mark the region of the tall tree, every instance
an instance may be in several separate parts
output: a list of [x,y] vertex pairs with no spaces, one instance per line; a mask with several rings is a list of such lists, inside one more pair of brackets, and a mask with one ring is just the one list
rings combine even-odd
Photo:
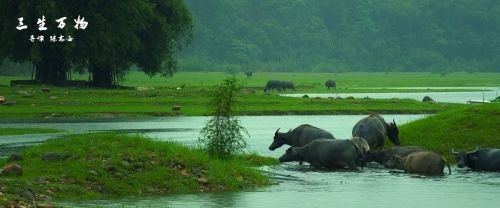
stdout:
[[[86,68],[91,75],[91,82],[97,86],[109,86],[115,84],[127,71],[134,64],[138,66],[148,75],[154,75],[158,73],[167,76],[174,74],[176,65],[175,54],[185,43],[190,41],[192,24],[190,13],[182,0],[133,0],[111,1],[100,0],[78,1],[49,0],[45,1],[11,0],[2,0],[0,4],[3,12],[0,16],[0,20],[5,25],[0,32],[0,40],[6,57],[16,62],[32,62],[35,67],[35,79],[41,82],[50,83],[66,80],[71,72],[70,68]],[[41,43],[36,41],[32,42],[27,39],[32,34],[42,34],[47,39],[49,35],[58,34],[74,38],[73,42],[63,42],[51,43],[47,40]],[[48,30],[38,31],[36,25],[36,19],[45,16]],[[23,17],[28,29],[19,31],[15,29],[18,17]],[[55,20],[61,17],[66,17],[66,27],[62,30],[56,27]],[[83,20],[88,23],[87,27],[75,28],[76,20]]]

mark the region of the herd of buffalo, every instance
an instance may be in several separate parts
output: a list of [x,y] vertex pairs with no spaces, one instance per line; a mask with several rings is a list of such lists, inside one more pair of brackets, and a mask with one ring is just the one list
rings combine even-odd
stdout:
[[[388,123],[379,115],[373,114],[358,121],[353,128],[352,133],[352,138],[345,140],[338,140],[329,132],[311,125],[305,124],[299,126],[284,133],[279,132],[279,128],[275,133],[273,142],[268,149],[273,151],[285,144],[292,146],[279,158],[280,162],[303,161],[308,162],[313,168],[326,169],[343,169],[358,170],[358,167],[362,167],[369,162],[376,162],[382,164],[387,168],[395,168],[407,171],[405,172],[426,175],[442,175],[446,165],[448,167],[448,171],[451,175],[451,169],[444,157],[436,153],[417,146],[400,146],[399,131],[395,121]],[[451,151],[455,158],[460,168],[467,167],[473,170],[482,171],[500,171],[500,149],[488,148],[476,148],[475,150],[466,152],[458,152],[453,149]],[[386,137],[396,146],[390,149],[383,150],[384,142]]]

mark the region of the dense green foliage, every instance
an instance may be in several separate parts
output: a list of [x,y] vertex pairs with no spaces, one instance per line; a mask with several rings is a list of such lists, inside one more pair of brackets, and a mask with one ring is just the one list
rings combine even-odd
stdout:
[[180,61],[180,66],[186,70],[202,70],[221,71],[225,70],[290,71],[340,72],[351,71],[430,71],[444,74],[451,71],[481,71],[500,72],[500,66],[500,2],[496,0],[305,0],[267,0],[263,1],[243,0],[186,0],[193,14],[194,28],[194,40]]
[[[400,132],[401,144],[405,146],[417,145],[444,155],[447,157],[448,161],[454,163],[450,150],[453,148],[464,151],[466,150],[470,151],[477,147],[491,147],[500,148],[500,138],[497,136],[500,135],[500,104],[485,104],[481,105],[470,105],[441,113],[419,120],[406,124],[400,127]],[[388,146],[391,146],[387,141]]]
[[[91,134],[87,135],[76,135],[69,138],[50,140],[40,145],[30,147],[22,152],[23,160],[18,162],[23,168],[23,174],[19,177],[12,176],[0,178],[0,183],[3,192],[8,198],[12,195],[23,196],[27,189],[31,190],[28,200],[44,199],[40,194],[59,199],[85,199],[135,195],[136,196],[187,193],[210,191],[224,191],[239,190],[269,184],[269,179],[251,166],[258,165],[269,165],[278,163],[275,159],[262,157],[254,154],[250,155],[242,155],[230,160],[222,160],[211,157],[202,150],[190,148],[177,143],[156,141],[152,139],[139,136],[128,136],[116,134]],[[47,152],[70,154],[69,158],[52,161],[42,161],[42,156]],[[6,163],[5,159],[0,161],[1,166]],[[4,195],[0,202],[6,199]]]
[[[184,42],[190,40],[191,28],[191,16],[182,0],[147,0],[103,1],[99,0],[81,1],[65,1],[59,0],[37,1],[21,1],[1,0],[0,5],[0,45],[0,60],[6,58],[18,63],[32,63],[34,67],[34,80],[45,83],[57,83],[71,79],[71,71],[89,71],[92,83],[98,86],[107,86],[116,83],[133,64],[150,76],[159,73],[169,77],[175,72],[176,64],[174,54],[182,47]],[[73,42],[49,42],[49,36],[53,35],[74,36]],[[79,16],[83,17],[88,24],[85,28],[74,29],[75,21]],[[21,31],[16,30],[19,16],[25,19],[23,23],[29,27]],[[39,31],[37,20],[44,17],[47,31]],[[67,17],[64,29],[58,28],[55,20],[62,17]],[[45,35],[45,42],[29,41],[31,35],[38,36]]]
[[247,133],[244,127],[240,123],[239,119],[235,115],[236,102],[237,102],[241,92],[241,87],[233,76],[233,78],[224,79],[223,84],[215,86],[211,94],[210,101],[210,105],[211,113],[213,116],[205,125],[200,132],[199,141],[210,154],[219,156],[223,158],[229,158],[243,151],[247,144],[244,135],[241,133]]

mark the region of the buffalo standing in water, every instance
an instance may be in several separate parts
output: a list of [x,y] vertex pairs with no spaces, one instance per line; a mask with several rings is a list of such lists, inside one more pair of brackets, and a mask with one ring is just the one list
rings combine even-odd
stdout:
[[458,152],[452,149],[452,153],[455,157],[458,164],[457,165],[459,168],[468,167],[473,170],[484,171],[500,171],[500,149],[488,148],[476,148],[475,150],[467,152]]
[[329,89],[328,90],[331,88],[337,89],[336,88],[336,81],[334,80],[328,80],[325,82],[325,86]]
[[358,170],[358,167],[364,154],[370,151],[368,144],[363,138],[355,137],[348,140],[319,139],[301,147],[290,147],[283,156],[279,158],[279,162],[301,161],[299,162],[305,161],[311,164],[312,167],[316,168],[339,169],[347,168],[353,170]]
[[417,152],[426,151],[426,150],[420,147],[416,146],[408,146],[404,147],[396,146],[397,147],[392,147],[391,149],[367,153],[363,159],[363,162],[370,162],[374,161],[378,163],[383,164],[390,160],[394,155],[398,155],[399,156],[404,157],[412,153]]
[[393,119],[393,123],[386,123],[384,119],[380,115],[376,114],[373,114],[369,116],[358,121],[353,128],[352,133],[352,137],[361,137],[365,139],[368,143],[371,150],[381,150],[384,144],[384,140],[386,136],[388,137],[391,142],[397,146],[401,145],[400,144],[399,136],[399,131],[396,124]]
[[276,131],[273,139],[273,143],[268,147],[272,151],[280,147],[285,144],[287,144],[293,147],[299,147],[307,144],[315,140],[320,138],[331,139],[336,139],[333,135],[327,131],[307,124],[304,124],[299,126],[294,129],[289,131],[286,133],[280,133],[278,128]]
[[412,153],[405,157],[397,156],[399,155],[394,155],[389,161],[385,163],[385,168],[395,168],[399,169],[404,170],[409,173],[414,173],[424,175],[442,175],[445,165],[447,166],[450,174],[451,174],[451,169],[449,165],[444,158],[440,155],[436,153],[428,151],[422,152],[416,152]]

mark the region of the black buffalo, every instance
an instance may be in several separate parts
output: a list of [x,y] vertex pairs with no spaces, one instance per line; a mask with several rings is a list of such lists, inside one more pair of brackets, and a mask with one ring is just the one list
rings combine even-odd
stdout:
[[353,128],[352,133],[352,137],[361,137],[367,140],[368,144],[369,144],[372,151],[377,150],[381,150],[384,144],[384,140],[386,136],[388,137],[391,142],[397,146],[401,145],[400,144],[399,135],[399,131],[396,124],[394,119],[392,123],[386,123],[384,119],[380,115],[376,114],[373,114],[364,118],[357,122]]
[[334,80],[328,80],[325,82],[325,85],[328,89],[332,88],[336,89],[336,81]]
[[319,139],[301,147],[290,147],[279,159],[280,162],[300,161],[300,162],[305,161],[311,164],[312,167],[316,168],[339,169],[347,168],[353,170],[358,170],[358,167],[361,163],[361,159],[366,153],[370,151],[368,144],[363,138],[355,137],[348,140]]
[[264,89],[264,92],[270,92],[271,90],[286,91],[286,89],[295,89],[295,85],[294,85],[293,81],[285,81],[273,80],[269,80],[266,85]]
[[420,147],[416,146],[408,146],[404,147],[396,146],[397,147],[393,147],[390,149],[380,151],[370,152],[363,157],[363,162],[370,162],[374,161],[378,163],[383,164],[390,160],[394,155],[398,155],[399,156],[404,157],[414,152],[426,151],[426,150]]
[[274,150],[280,147],[285,144],[287,144],[293,147],[299,147],[309,143],[317,139],[321,138],[332,139],[336,139],[333,135],[327,131],[307,124],[304,124],[297,127],[296,128],[285,133],[280,133],[278,128],[275,133],[272,144],[269,147],[270,150]]
[[253,74],[253,72],[251,71],[246,71],[244,72],[247,78],[251,78]]
[[476,148],[475,150],[467,152],[458,152],[452,149],[452,154],[454,155],[457,162],[457,166],[461,168],[468,167],[473,170],[484,171],[500,171],[500,149],[490,148]]

